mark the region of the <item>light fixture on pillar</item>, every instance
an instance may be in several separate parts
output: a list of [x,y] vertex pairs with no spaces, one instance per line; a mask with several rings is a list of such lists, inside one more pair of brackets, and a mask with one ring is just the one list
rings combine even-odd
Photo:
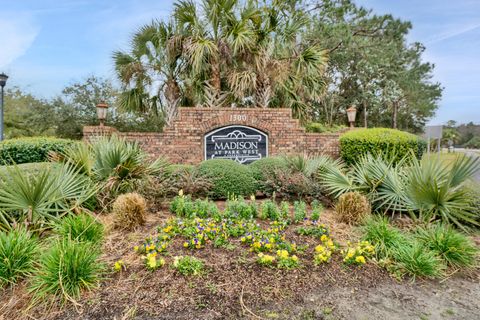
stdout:
[[356,116],[356,112],[357,110],[355,106],[356,105],[352,105],[351,107],[346,110],[349,123],[350,123],[350,128],[354,128],[354,124]]
[[3,119],[4,111],[4,88],[8,79],[8,77],[6,74],[2,73],[0,75],[0,91],[1,89],[0,98],[0,141],[3,141],[4,121]]
[[96,105],[97,116],[98,120],[99,118],[100,126],[104,126],[107,115],[107,113],[108,105],[105,103],[100,103]]

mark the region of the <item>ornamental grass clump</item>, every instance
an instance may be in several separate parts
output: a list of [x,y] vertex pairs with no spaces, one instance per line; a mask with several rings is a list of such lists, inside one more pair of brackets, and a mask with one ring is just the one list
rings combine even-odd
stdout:
[[375,217],[375,216],[366,220],[366,221],[363,227],[363,240],[369,241],[375,245],[376,258],[383,259],[392,255],[392,251],[393,249],[407,245],[409,241],[405,235],[398,229],[390,225],[387,219],[383,217]]
[[38,240],[23,228],[0,232],[0,287],[6,284],[12,284],[25,277],[31,274],[34,269],[34,263],[38,249]]
[[128,193],[119,196],[113,204],[112,211],[115,217],[115,226],[122,229],[131,230],[139,226],[144,224],[146,219],[146,202],[144,198],[137,193]]
[[32,279],[30,290],[34,293],[36,299],[43,299],[49,296],[55,297],[59,297],[64,301],[75,299],[80,297],[82,291],[92,289],[98,285],[105,266],[99,262],[100,249],[88,242],[79,242],[69,239],[57,239],[45,253],[40,258],[39,267]]
[[438,256],[436,252],[425,247],[423,243],[415,240],[407,245],[396,247],[393,252],[393,256],[395,261],[395,268],[402,274],[408,275],[414,278],[418,276],[430,278],[436,278],[441,276],[444,274],[445,264],[443,260]]
[[371,208],[369,203],[366,197],[361,194],[357,192],[349,192],[340,196],[336,205],[335,208],[337,215],[338,221],[346,223],[356,225],[362,222],[365,218],[369,216],[371,212]]
[[92,215],[85,213],[78,214],[80,215],[71,214],[63,218],[60,222],[56,224],[55,228],[55,232],[62,237],[66,239],[70,239],[75,240],[81,242],[89,242],[93,244],[97,244],[101,242],[103,238],[104,232],[104,228],[102,224],[95,219]]
[[478,250],[474,243],[465,235],[454,229],[451,226],[442,224],[437,224],[435,225],[417,229],[416,238],[426,247],[433,251],[445,261],[449,266],[458,267],[474,267],[477,262]]

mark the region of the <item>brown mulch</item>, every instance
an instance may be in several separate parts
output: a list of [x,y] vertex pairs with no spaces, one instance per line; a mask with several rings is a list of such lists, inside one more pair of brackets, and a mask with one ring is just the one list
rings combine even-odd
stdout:
[[[171,255],[165,257],[167,265],[153,272],[146,270],[140,258],[133,250],[133,246],[141,243],[146,236],[155,233],[156,227],[171,215],[165,210],[149,215],[146,225],[130,233],[109,228],[104,246],[103,260],[111,267],[116,260],[124,260],[127,270],[117,273],[111,273],[98,289],[84,294],[78,305],[68,304],[60,309],[57,303],[53,306],[44,304],[29,308],[29,296],[24,282],[11,289],[6,289],[0,298],[0,320],[29,319],[237,319],[241,318],[250,319],[280,318],[287,319],[294,317],[299,305],[308,304],[308,293],[325,294],[324,307],[334,306],[333,301],[336,298],[329,293],[341,288],[353,293],[372,290],[381,283],[395,283],[388,273],[371,262],[362,267],[347,267],[341,263],[341,257],[337,254],[329,265],[315,266],[312,261],[314,246],[320,242],[310,237],[300,236],[293,232],[296,226],[289,227],[286,238],[299,244],[309,244],[309,249],[299,255],[302,266],[294,270],[284,270],[262,267],[255,262],[256,256],[236,240],[234,249],[212,248],[209,244],[205,249],[191,251],[183,248],[181,239],[174,239],[168,248]],[[200,276],[183,276],[177,273],[170,267],[174,255],[192,255],[205,261],[206,271]],[[329,227],[333,239],[342,244],[349,240],[354,242],[359,235],[355,229],[345,224],[336,222],[332,211],[326,210],[322,215],[320,221]],[[101,216],[102,221],[108,226],[112,225],[111,216]],[[307,319],[314,319],[319,317],[313,316]]]

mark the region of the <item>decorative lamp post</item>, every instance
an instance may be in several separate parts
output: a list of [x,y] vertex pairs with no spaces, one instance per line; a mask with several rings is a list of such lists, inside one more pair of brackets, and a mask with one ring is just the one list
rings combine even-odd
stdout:
[[0,84],[1,90],[0,99],[0,141],[3,141],[4,121],[4,88],[6,84],[8,77],[6,74],[2,73],[0,75]]
[[100,126],[104,126],[107,115],[107,113],[108,105],[105,103],[100,103],[96,105],[97,116],[98,120],[99,118]]
[[351,129],[354,128],[354,124],[356,116],[356,112],[357,110],[355,106],[356,105],[352,105],[351,107],[346,110],[349,123],[350,123],[350,127]]

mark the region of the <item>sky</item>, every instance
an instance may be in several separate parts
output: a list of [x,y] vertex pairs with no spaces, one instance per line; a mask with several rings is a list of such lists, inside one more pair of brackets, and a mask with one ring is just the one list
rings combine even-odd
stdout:
[[[129,38],[140,26],[153,20],[169,18],[174,0],[0,0],[0,71],[10,75],[7,86],[18,86],[42,98],[51,98],[60,93],[63,87],[92,75],[114,78],[113,65],[111,57],[113,51],[128,49]],[[439,110],[429,124],[442,124],[449,120],[480,123],[480,0],[400,0],[356,0],[357,3],[379,14],[390,14],[414,24],[408,40],[421,42],[427,47],[423,60],[435,63],[434,80],[441,82],[444,90]]]

